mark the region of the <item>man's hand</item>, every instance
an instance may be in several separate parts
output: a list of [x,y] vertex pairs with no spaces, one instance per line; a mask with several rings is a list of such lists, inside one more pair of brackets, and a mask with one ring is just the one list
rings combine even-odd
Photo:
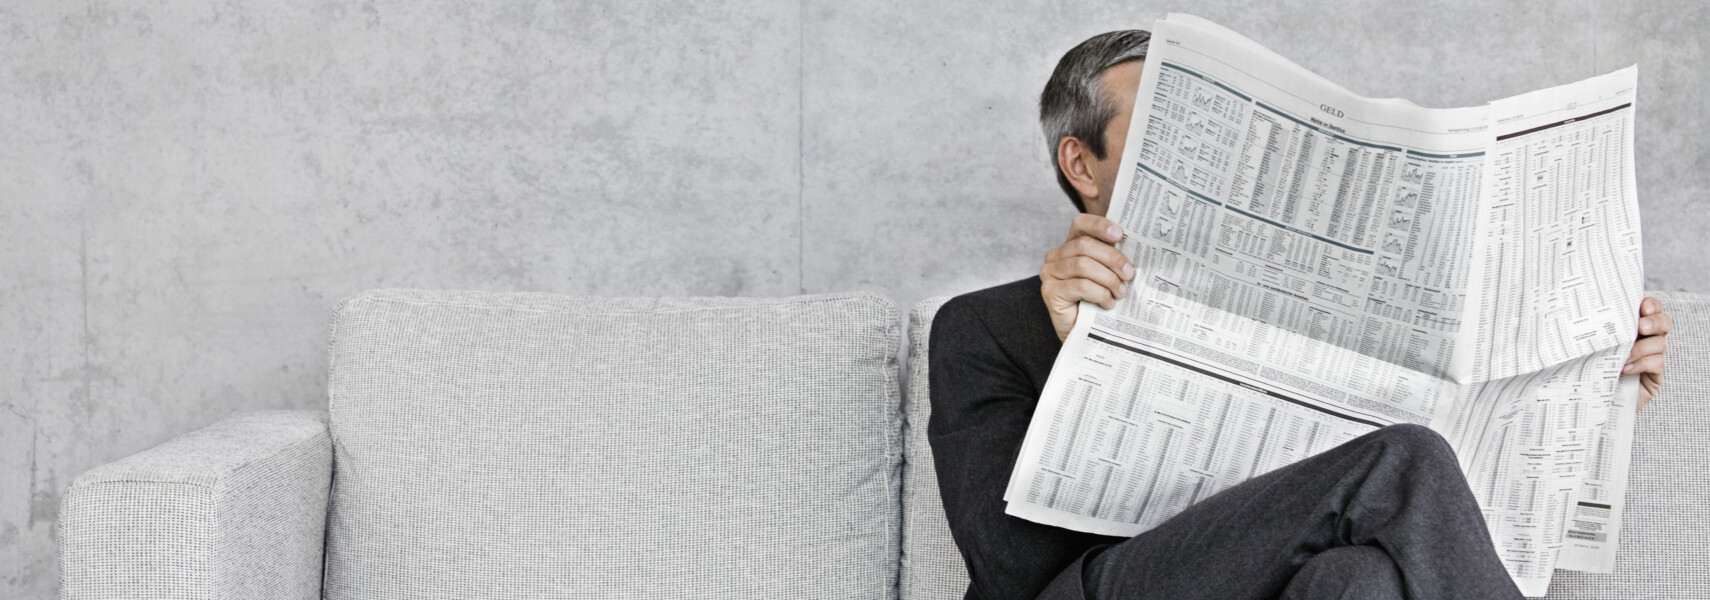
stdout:
[[1078,314],[1078,303],[1083,300],[1095,303],[1107,309],[1112,308],[1115,300],[1126,296],[1129,281],[1136,275],[1132,263],[1113,245],[1123,239],[1124,234],[1114,222],[1104,217],[1091,214],[1080,214],[1073,221],[1066,243],[1048,252],[1040,272],[1043,298],[1060,341],[1065,340],[1072,329]]
[[1653,399],[1660,389],[1665,367],[1664,354],[1666,347],[1666,336],[1672,329],[1672,318],[1664,312],[1661,301],[1653,297],[1647,297],[1641,303],[1637,339],[1622,370],[1623,375],[1640,375],[1640,387],[1636,410],[1641,410]]

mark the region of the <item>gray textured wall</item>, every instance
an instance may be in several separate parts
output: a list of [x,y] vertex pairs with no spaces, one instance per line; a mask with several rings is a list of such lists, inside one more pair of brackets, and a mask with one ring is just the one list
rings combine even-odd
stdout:
[[608,295],[777,295],[863,289],[884,293],[901,305],[1031,275],[1073,214],[1053,183],[1034,121],[1034,100],[1056,57],[1083,38],[1113,28],[1144,27],[1171,9],[1216,20],[1359,92],[1441,106],[1475,103],[1641,63],[1638,151],[1649,285],[1656,289],[1710,291],[1710,273],[1698,247],[1710,217],[1696,209],[1710,186],[1705,153],[1708,7],[1696,0],[1637,3],[1609,0],[1189,2],[757,2],[728,5],[652,2],[193,0],[154,1],[16,0],[0,6],[0,424],[0,598],[49,598],[56,588],[51,531],[60,492],[77,473],[241,410],[324,406],[324,338],[329,312],[339,299],[372,287],[482,288]]

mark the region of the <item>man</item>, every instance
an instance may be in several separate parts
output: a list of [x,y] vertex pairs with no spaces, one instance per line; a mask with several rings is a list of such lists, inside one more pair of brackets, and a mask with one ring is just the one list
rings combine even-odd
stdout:
[[[949,524],[971,576],[969,599],[1194,598],[1520,598],[1519,592],[1499,562],[1477,506],[1448,444],[1428,429],[1410,425],[1387,427],[1298,463],[1271,472],[1206,499],[1153,530],[1127,540],[1045,526],[1004,514],[1003,491],[1056,353],[1075,322],[1080,300],[1111,307],[1137,273],[1115,246],[1124,233],[1106,218],[1150,35],[1143,31],[1118,31],[1093,37],[1064,55],[1041,96],[1041,120],[1056,163],[1058,182],[1083,214],[1074,219],[1067,241],[1047,254],[1039,276],[957,297],[940,309],[932,329],[930,367],[933,410],[928,432]],[[1642,302],[1639,334],[1623,372],[1642,375],[1640,407],[1651,400],[1661,384],[1665,338],[1673,323],[1655,298]]]

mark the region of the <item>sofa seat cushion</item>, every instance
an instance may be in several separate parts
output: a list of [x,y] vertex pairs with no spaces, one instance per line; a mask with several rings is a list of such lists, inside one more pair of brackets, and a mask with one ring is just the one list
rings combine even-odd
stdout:
[[335,464],[327,537],[326,599],[531,597],[536,598],[890,598],[896,596],[901,452],[897,367],[897,311],[886,299],[868,294],[773,299],[597,299],[538,294],[380,290],[347,300],[334,316],[329,389]]

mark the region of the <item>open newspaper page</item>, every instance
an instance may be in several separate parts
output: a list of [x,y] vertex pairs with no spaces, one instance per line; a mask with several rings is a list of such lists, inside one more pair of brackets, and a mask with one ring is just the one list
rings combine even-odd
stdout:
[[1588,461],[1575,503],[1569,510],[1569,523],[1556,567],[1562,569],[1602,573],[1613,572],[1630,465],[1636,402],[1639,385],[1637,376],[1623,376],[1613,404]]
[[[1483,234],[1501,217],[1481,208],[1489,169],[1526,168],[1492,163],[1489,107],[1427,110],[1404,101],[1362,98],[1225,29],[1175,14],[1158,23],[1141,82],[1110,216],[1129,234],[1120,247],[1141,274],[1111,312],[1086,303],[1054,366],[1005,494],[1010,514],[1048,524],[1109,535],[1136,536],[1211,494],[1391,423],[1429,424],[1450,438],[1497,446],[1457,450],[1470,476],[1483,458],[1501,479],[1480,497],[1490,523],[1525,524],[1500,531],[1498,549],[1518,581],[1533,574],[1515,565],[1535,564],[1547,577],[1560,543],[1581,476],[1596,459],[1554,451],[1537,465],[1523,462],[1537,455],[1516,445],[1528,430],[1494,427],[1498,413],[1556,434],[1558,424],[1537,422],[1540,398],[1560,399],[1582,430],[1565,436],[1610,452],[1604,475],[1624,481],[1625,454],[1591,439],[1607,428],[1606,340],[1575,337],[1587,323],[1608,316],[1607,340],[1622,336],[1621,319],[1589,303],[1545,311],[1522,325],[1501,312],[1508,303],[1546,301],[1478,295],[1476,285],[1507,285],[1507,262],[1476,270],[1474,251],[1506,238]],[[1530,362],[1512,358],[1526,346],[1504,341],[1504,371],[1480,370],[1486,378],[1529,378],[1519,388],[1471,384],[1475,340],[1470,297],[1491,305],[1490,330],[1556,326],[1565,350]],[[1550,471],[1540,490],[1570,486],[1567,497],[1514,492],[1532,465]],[[1620,514],[1574,513],[1577,522],[1612,533]],[[1621,235],[1610,235],[1604,257],[1628,251]],[[1550,303],[1584,299],[1558,290]],[[1537,237],[1529,230],[1508,232],[1517,239]],[[1538,286],[1561,284],[1547,273]]]
[[1630,450],[1636,378],[1621,383],[1619,372],[1635,334],[1637,306],[1643,295],[1642,261],[1632,155],[1635,69],[1629,68],[1585,81],[1492,102],[1486,171],[1472,276],[1478,283],[1460,345],[1468,350],[1453,369],[1468,381],[1457,417],[1443,431],[1455,447],[1506,566],[1527,595],[1543,595],[1560,551],[1562,567],[1606,572],[1612,569]]
[[1214,24],[1173,15],[1156,25],[1110,215],[1129,235],[1120,246],[1142,274],[1112,312],[1086,304],[1053,369],[1006,494],[1010,513],[1037,521],[1112,535],[1135,536],[1212,493],[1388,424],[1446,420],[1460,389],[1448,376],[1465,301],[1474,212],[1480,188],[1485,108],[1425,109],[1400,101],[1363,99]]

